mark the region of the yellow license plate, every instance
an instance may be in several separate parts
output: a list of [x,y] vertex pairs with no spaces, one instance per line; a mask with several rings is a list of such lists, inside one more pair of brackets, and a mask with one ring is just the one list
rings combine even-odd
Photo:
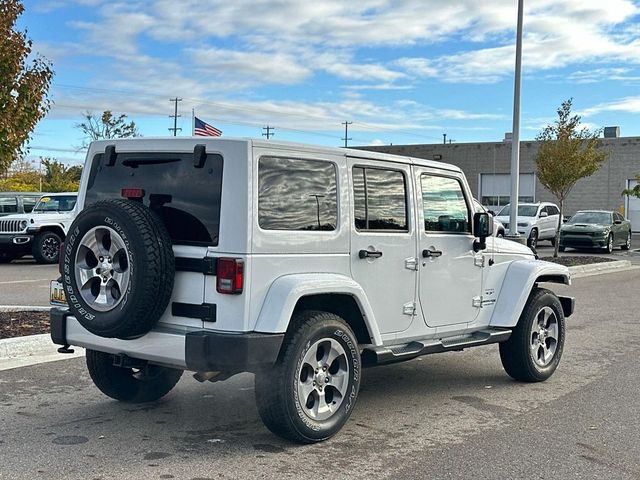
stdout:
[[63,286],[61,282],[54,280],[50,282],[50,304],[53,305],[63,306],[67,306],[66,298]]

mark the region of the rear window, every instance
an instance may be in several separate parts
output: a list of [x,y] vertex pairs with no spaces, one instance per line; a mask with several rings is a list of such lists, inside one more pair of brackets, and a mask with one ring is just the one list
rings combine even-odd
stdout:
[[194,153],[117,153],[114,166],[104,166],[103,154],[96,155],[93,160],[87,190],[85,206],[106,199],[121,198],[122,188],[142,188],[145,192],[143,202],[162,218],[168,230],[174,244],[217,246],[219,239],[223,160],[220,154],[207,154],[203,168],[194,167]]

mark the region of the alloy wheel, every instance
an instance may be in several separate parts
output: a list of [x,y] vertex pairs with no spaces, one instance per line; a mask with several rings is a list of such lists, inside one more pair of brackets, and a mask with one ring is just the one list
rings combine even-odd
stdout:
[[554,310],[548,306],[544,306],[536,315],[532,326],[530,338],[530,349],[533,360],[540,367],[547,367],[552,361],[555,355],[558,345],[558,338],[559,334],[558,319]]
[[321,421],[330,418],[339,408],[345,398],[349,382],[349,366],[345,350],[341,344],[334,339],[324,338],[311,345],[304,355],[297,372],[297,389],[299,406],[308,417],[316,421]]
[[130,265],[129,256],[123,239],[115,230],[105,226],[99,226],[91,229],[85,234],[76,253],[74,264],[75,272],[75,282],[84,301],[93,309],[104,312],[109,311],[119,304],[128,288],[130,277]]

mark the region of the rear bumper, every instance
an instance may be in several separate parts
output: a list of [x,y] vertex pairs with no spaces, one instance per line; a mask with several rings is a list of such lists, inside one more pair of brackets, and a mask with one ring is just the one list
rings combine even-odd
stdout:
[[247,371],[254,372],[274,364],[278,356],[285,334],[241,333],[224,333],[205,330],[195,330],[177,326],[167,327],[160,325],[142,337],[130,340],[125,340],[99,337],[87,331],[66,309],[53,308],[50,315],[51,336],[53,343],[61,345],[73,345],[113,354],[123,354],[129,357],[192,371],[217,371],[235,373]]

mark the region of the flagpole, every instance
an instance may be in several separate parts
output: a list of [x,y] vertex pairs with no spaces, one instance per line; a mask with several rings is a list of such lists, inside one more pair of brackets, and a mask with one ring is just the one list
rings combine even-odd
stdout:
[[192,108],[192,136],[195,136],[195,108]]

